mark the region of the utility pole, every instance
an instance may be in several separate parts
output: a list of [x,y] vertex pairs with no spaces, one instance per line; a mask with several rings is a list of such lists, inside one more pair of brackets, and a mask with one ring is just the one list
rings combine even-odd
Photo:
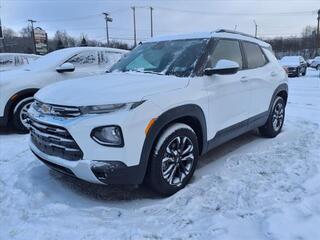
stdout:
[[112,22],[113,20],[110,16],[109,18],[109,13],[103,12],[104,16],[105,16],[106,26],[107,41],[107,46],[109,46],[109,33],[108,26],[108,22]]
[[317,25],[317,43],[316,45],[317,49],[316,53],[320,54],[320,49],[319,51],[320,47],[320,9],[318,10]]
[[153,7],[150,7],[150,12],[151,26],[151,37],[153,37]]
[[[2,28],[1,17],[0,20],[0,39],[2,42],[3,53],[4,51],[5,53],[6,49],[5,40],[3,34]],[[1,51],[2,53],[2,50]]]
[[134,32],[134,48],[137,44],[136,33],[136,24],[135,9],[137,9],[133,6],[134,7],[131,7],[133,11],[133,18]]
[[253,20],[255,27],[255,38],[257,38],[258,26],[255,20]]
[[27,21],[30,22],[31,26],[31,31],[32,29],[31,35],[33,36],[31,36],[33,44],[33,49],[35,55],[36,53],[36,45],[35,41],[34,28],[33,23],[34,23],[37,21],[30,19]]

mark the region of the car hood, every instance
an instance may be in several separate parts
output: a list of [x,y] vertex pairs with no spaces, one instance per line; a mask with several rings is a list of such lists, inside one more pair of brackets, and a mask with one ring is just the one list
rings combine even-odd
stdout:
[[68,106],[79,106],[98,105],[116,103],[124,103],[138,101],[142,100],[146,96],[168,91],[179,89],[187,86],[188,82],[188,78],[183,78],[172,76],[161,75],[141,73],[107,73],[107,74],[71,80],[68,80],[50,85],[38,91],[35,97],[38,100],[45,103]]
[[283,61],[283,62],[280,61],[281,66],[286,67],[298,67],[299,65],[299,63],[287,61]]

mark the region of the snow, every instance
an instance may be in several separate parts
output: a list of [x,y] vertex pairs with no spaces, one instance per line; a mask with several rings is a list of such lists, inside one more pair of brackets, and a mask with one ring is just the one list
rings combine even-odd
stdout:
[[86,183],[63,175],[50,170],[32,156],[27,146],[28,136],[15,134],[10,131],[2,130],[0,137],[0,239],[42,240],[47,239],[134,239],[182,239],[257,240],[261,239],[280,240],[298,239],[309,240],[320,239],[320,130],[320,74],[314,70],[308,68],[307,77],[289,78],[289,96],[286,119],[283,131],[277,138],[271,139],[262,138],[254,131],[237,138],[210,152],[200,160],[195,176],[187,187],[169,198],[160,198],[146,189],[127,186],[103,186]]

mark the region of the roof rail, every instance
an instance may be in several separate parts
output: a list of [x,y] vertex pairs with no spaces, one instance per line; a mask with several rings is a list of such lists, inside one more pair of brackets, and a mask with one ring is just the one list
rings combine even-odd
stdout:
[[226,33],[237,34],[248,37],[254,38],[260,40],[262,40],[263,42],[263,40],[259,38],[252,35],[236,31],[232,30],[224,29],[219,29],[213,32],[218,33]]

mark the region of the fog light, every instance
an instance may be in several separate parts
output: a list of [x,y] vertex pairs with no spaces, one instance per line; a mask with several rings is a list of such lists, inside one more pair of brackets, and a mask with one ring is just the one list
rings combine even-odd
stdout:
[[119,147],[123,147],[124,145],[121,129],[119,126],[104,126],[102,127],[98,127],[92,130],[91,135],[92,138],[98,143],[102,145],[108,146]]

